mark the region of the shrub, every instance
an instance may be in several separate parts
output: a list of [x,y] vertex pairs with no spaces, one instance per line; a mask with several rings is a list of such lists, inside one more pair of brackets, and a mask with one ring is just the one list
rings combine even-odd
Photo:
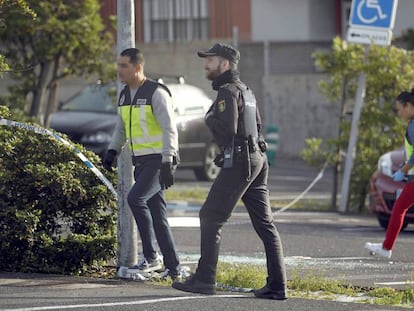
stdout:
[[[362,44],[350,44],[339,38],[334,38],[331,51],[327,52],[318,52],[314,54],[315,65],[329,75],[328,79],[321,80],[319,84],[321,92],[332,104],[340,107],[341,115],[338,115],[338,135],[330,139],[322,139],[318,137],[312,137],[306,140],[307,148],[301,151],[301,155],[309,164],[321,166],[326,160],[335,167],[342,167],[346,159],[342,156],[346,153],[349,143],[352,120],[346,115],[354,110],[354,104],[360,75],[364,72],[366,76],[365,95],[358,127],[358,138],[355,146],[353,166],[349,188],[349,203],[346,211],[362,211],[366,200],[369,178],[376,169],[379,156],[384,153],[402,146],[405,126],[401,119],[392,112],[397,95],[402,91],[409,90],[413,87],[414,73],[414,53],[394,46],[387,47],[372,45],[366,50]],[[336,193],[332,193],[335,198]]]
[[[116,202],[114,196],[96,176],[76,155],[72,150],[51,136],[43,135],[24,129],[6,126],[0,126],[0,270],[9,271],[79,274],[94,266],[102,264],[116,254]],[[85,150],[81,145],[75,146],[93,163],[99,168],[100,159],[94,154]],[[0,117],[11,118],[7,109],[0,106]],[[108,177],[113,181],[117,178],[115,173],[110,173]],[[59,134],[66,139],[65,135]]]

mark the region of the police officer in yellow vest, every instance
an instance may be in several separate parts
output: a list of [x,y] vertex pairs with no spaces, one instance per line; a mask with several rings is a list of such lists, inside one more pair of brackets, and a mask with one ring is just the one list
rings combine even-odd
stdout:
[[[110,170],[116,157],[126,142],[131,151],[135,182],[128,195],[128,202],[138,227],[143,247],[143,257],[135,266],[128,269],[128,273],[147,273],[161,269],[165,266],[165,275],[175,279],[179,272],[179,260],[171,230],[168,223],[164,190],[173,185],[174,181],[174,173],[178,156],[178,136],[174,116],[171,94],[166,86],[145,77],[144,70],[144,57],[142,52],[135,48],[130,48],[121,52],[118,61],[118,73],[120,81],[126,84],[119,96],[118,109],[118,120],[103,164],[106,169]],[[164,261],[162,261],[156,250],[156,240],[158,242]]]
[[199,213],[201,234],[201,254],[195,274],[184,282],[176,281],[172,284],[173,288],[183,291],[204,294],[215,294],[216,270],[218,260],[222,226],[226,223],[238,201],[242,200],[248,212],[255,230],[263,243],[266,254],[268,275],[265,286],[254,291],[254,295],[259,298],[282,300],[287,299],[286,276],[282,246],[279,234],[273,222],[272,213],[269,202],[269,192],[267,186],[268,172],[269,168],[265,152],[266,146],[261,134],[262,124],[255,97],[251,89],[240,80],[237,67],[240,57],[239,51],[230,45],[218,43],[205,52],[198,52],[198,56],[204,58],[204,67],[207,79],[211,80],[213,89],[217,91],[217,97],[204,118],[223,154],[216,158],[215,163],[222,168],[211,188],[206,200]]

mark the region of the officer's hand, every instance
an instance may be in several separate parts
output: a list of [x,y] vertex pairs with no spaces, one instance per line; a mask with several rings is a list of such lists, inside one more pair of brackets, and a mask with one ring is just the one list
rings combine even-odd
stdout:
[[161,167],[160,174],[160,178],[159,178],[162,189],[167,189],[173,185],[174,183],[174,171],[173,166],[171,162],[163,162]]
[[110,171],[112,168],[112,166],[116,156],[116,151],[111,149],[109,149],[103,161],[102,165],[103,165],[105,169]]
[[224,156],[221,152],[219,155],[218,153],[214,160],[214,164],[218,167],[222,167],[224,163]]
[[393,175],[393,180],[396,181],[403,181],[405,177],[405,174],[400,170],[396,171]]
[[259,137],[258,144],[260,151],[263,153],[267,151],[268,147],[267,143],[263,138]]

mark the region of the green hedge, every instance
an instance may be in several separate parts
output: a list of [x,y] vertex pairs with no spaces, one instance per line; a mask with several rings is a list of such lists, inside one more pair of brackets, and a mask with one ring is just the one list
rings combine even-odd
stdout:
[[[0,270],[7,271],[34,272],[72,274],[80,274],[90,269],[104,264],[116,255],[116,202],[113,195],[91,170],[78,158],[74,152],[53,137],[14,127],[0,126]],[[80,146],[75,146],[99,169],[101,169],[99,157]],[[13,119],[6,107],[0,107],[0,115],[4,118]],[[116,179],[116,173],[103,172],[113,184]]]

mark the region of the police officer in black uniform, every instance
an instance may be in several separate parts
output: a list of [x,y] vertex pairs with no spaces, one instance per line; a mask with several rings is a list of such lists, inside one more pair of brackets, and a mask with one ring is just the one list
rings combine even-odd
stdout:
[[214,163],[222,168],[210,191],[206,200],[199,213],[201,234],[201,256],[195,273],[183,283],[177,281],[172,284],[173,288],[184,291],[205,294],[215,294],[216,270],[218,260],[222,226],[226,223],[240,198],[246,207],[255,230],[263,242],[266,254],[268,275],[266,285],[262,288],[254,291],[255,297],[282,300],[287,299],[286,286],[286,276],[282,245],[278,232],[274,224],[269,199],[269,194],[267,183],[269,166],[265,152],[266,146],[261,134],[261,121],[253,92],[240,80],[237,65],[240,59],[240,52],[230,45],[218,43],[205,52],[198,52],[198,56],[205,59],[206,78],[211,80],[213,89],[218,91],[217,97],[204,118],[222,152],[216,159]]

